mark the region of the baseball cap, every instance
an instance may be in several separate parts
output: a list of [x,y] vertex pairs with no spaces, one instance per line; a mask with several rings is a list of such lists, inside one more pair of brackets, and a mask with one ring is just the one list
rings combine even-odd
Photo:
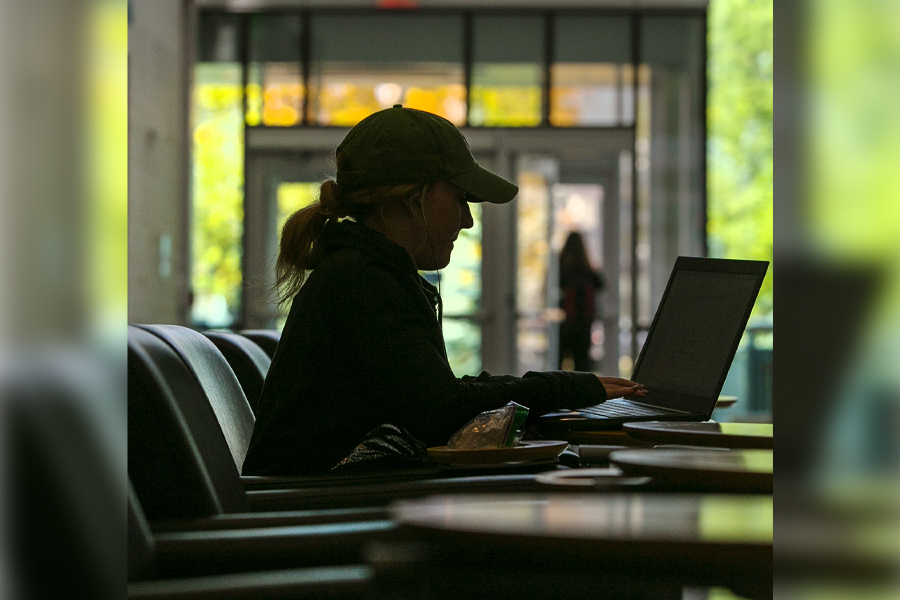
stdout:
[[338,147],[337,152],[343,154],[342,169],[337,171],[336,180],[339,185],[364,187],[403,184],[445,180],[466,191],[468,201],[502,204],[511,201],[518,192],[518,187],[502,177],[480,166],[474,158],[462,133],[447,119],[428,112],[403,107],[399,104],[368,116],[353,127]]

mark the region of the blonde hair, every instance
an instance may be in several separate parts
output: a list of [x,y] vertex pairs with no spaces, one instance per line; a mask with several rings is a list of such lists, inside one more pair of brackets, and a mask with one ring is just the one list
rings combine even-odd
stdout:
[[377,207],[384,221],[383,210],[385,205],[397,202],[407,204],[416,199],[423,201],[432,187],[431,183],[420,183],[350,189],[346,186],[338,185],[333,179],[321,183],[318,199],[308,206],[297,211],[287,219],[282,229],[278,258],[276,262],[276,279],[274,290],[278,305],[283,308],[301,288],[310,272],[322,258],[319,238],[327,222],[348,218],[362,224]]

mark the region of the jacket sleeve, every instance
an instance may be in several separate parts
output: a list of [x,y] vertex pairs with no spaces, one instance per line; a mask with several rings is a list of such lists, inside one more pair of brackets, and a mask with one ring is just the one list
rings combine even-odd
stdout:
[[429,446],[445,444],[451,435],[478,413],[500,407],[511,401],[527,406],[537,415],[558,408],[576,408],[600,403],[607,398],[598,377],[590,373],[564,372],[527,373],[524,377],[496,376],[484,373],[476,377],[456,377],[442,355],[443,342],[436,318],[425,296],[390,270],[379,265],[371,265],[367,268],[347,273],[328,296],[340,299],[329,306],[339,336],[348,342],[347,351],[351,353],[348,377],[360,378],[360,393],[366,395],[365,402],[383,413],[387,422],[402,426]]

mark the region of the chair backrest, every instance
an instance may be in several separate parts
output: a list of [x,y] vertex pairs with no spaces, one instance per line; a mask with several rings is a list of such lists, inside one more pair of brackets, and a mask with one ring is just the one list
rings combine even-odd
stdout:
[[221,332],[204,332],[205,336],[211,340],[224,356],[234,372],[250,405],[251,409],[255,411],[261,395],[267,372],[272,360],[260,346],[248,338],[238,334]]
[[202,386],[190,368],[167,342],[147,330],[134,326],[128,326],[128,391],[129,475],[149,520],[184,518],[242,511],[246,508],[247,499],[234,458],[222,428]]
[[183,415],[165,379],[137,338],[153,334],[129,327],[128,347],[128,471],[144,504],[151,520],[212,515],[222,511],[198,447],[193,439]]
[[239,332],[242,336],[246,337],[261,347],[271,359],[274,355],[281,337],[281,333],[276,330],[258,329],[256,330],[243,330]]
[[197,331],[177,325],[136,325],[140,328],[150,332],[165,341],[186,364],[202,388],[209,405],[213,410],[230,449],[236,467],[239,474],[246,455],[255,422],[254,415],[238,380],[226,359],[210,340]]

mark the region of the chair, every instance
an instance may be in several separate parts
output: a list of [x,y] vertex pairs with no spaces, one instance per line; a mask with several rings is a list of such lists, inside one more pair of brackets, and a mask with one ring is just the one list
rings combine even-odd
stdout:
[[281,335],[280,331],[274,330],[261,329],[257,330],[243,330],[239,332],[242,336],[246,337],[261,347],[268,355],[270,359],[274,357]]
[[[128,335],[128,469],[132,484],[143,505],[143,511],[156,527],[161,522],[170,522],[164,528],[234,528],[266,525],[349,521],[384,517],[384,510],[342,509],[327,511],[296,511],[261,517],[257,514],[242,512],[255,508],[249,499],[225,436],[201,386],[188,367],[165,341],[145,329],[129,325]],[[290,482],[298,485],[314,479],[276,478],[283,486]]]
[[165,598],[250,598],[365,597],[371,583],[371,570],[359,564],[365,544],[391,532],[393,525],[389,522],[356,523],[330,529],[318,527],[274,527],[236,531],[186,531],[160,533],[152,531],[133,488],[128,487],[128,598],[144,598],[158,600]]
[[211,340],[223,355],[234,372],[249,403],[251,408],[255,412],[260,398],[268,369],[271,363],[271,357],[256,343],[247,337],[233,333],[217,332],[204,332],[205,336]]
[[[395,498],[453,491],[516,491],[539,488],[532,475],[506,475],[419,480],[443,474],[438,468],[380,476],[248,478],[239,476],[253,424],[252,414],[235,375],[213,343],[198,332],[173,325],[129,326],[128,339],[129,379],[129,473],[148,518],[153,522],[218,515],[234,515],[248,511],[323,511],[307,515],[309,519],[351,518],[352,510],[370,506],[369,517],[383,515],[383,509]],[[245,515],[234,519],[259,519],[259,515]],[[257,483],[278,489],[253,489]]]
[[[237,473],[240,464],[235,457],[210,403],[195,375],[167,343],[149,331],[133,326],[128,327],[128,471],[144,510],[151,521],[240,512],[247,508],[247,501]],[[234,451],[243,460],[240,447]],[[235,377],[234,385],[239,388]]]
[[236,467],[240,470],[244,461],[255,421],[255,418],[238,379],[223,355],[209,339],[195,330],[175,325],[138,325],[138,327],[153,334],[164,341],[186,365],[189,371],[200,385],[203,395],[212,409],[225,437]]

